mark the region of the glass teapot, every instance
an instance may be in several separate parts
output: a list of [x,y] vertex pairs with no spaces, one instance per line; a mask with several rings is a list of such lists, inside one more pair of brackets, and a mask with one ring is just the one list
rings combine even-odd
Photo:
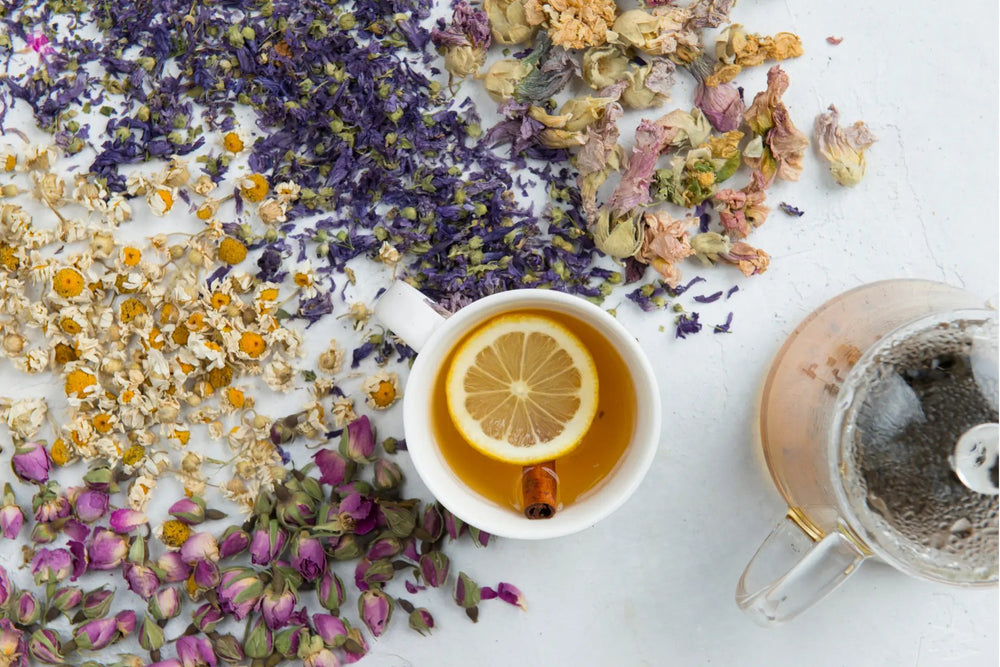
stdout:
[[998,574],[998,506],[997,317],[972,295],[952,286],[921,280],[891,280],[858,287],[827,302],[800,324],[775,356],[760,397],[759,436],[773,480],[789,505],[788,513],[759,548],[737,584],[736,604],[765,626],[790,619],[832,591],[867,559],[878,559],[914,577],[961,586],[995,586]]

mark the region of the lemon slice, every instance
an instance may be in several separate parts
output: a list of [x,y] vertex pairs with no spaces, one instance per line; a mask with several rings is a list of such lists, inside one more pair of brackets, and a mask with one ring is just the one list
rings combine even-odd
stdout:
[[527,464],[556,459],[576,447],[589,428],[597,410],[598,382],[596,367],[592,357],[579,339],[568,328],[547,317],[530,314],[509,314],[495,318],[468,337],[456,351],[446,378],[446,397],[451,420],[467,442],[485,455],[508,463]]

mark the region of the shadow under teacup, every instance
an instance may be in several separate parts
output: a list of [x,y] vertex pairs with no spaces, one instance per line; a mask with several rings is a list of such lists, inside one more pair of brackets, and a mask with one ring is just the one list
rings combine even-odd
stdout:
[[[414,467],[432,494],[451,512],[470,525],[498,536],[523,539],[543,539],[571,534],[590,527],[619,508],[637,488],[651,465],[660,437],[661,412],[658,386],[647,358],[633,336],[612,316],[583,298],[545,289],[512,290],[482,298],[445,319],[419,291],[398,280],[379,298],[374,311],[381,322],[418,352],[403,393],[404,434]],[[624,434],[620,454],[603,462],[607,469],[591,488],[562,504],[551,519],[528,520],[516,505],[483,493],[479,480],[494,477],[491,460],[464,459],[446,446],[448,424],[442,425],[442,375],[456,346],[474,330],[497,316],[513,312],[543,313],[563,323],[597,348],[598,364],[607,355],[621,370],[620,374],[607,373],[614,381],[600,380],[598,418],[609,435]],[[510,481],[512,498],[518,482],[516,475]],[[592,438],[597,448],[605,438]]]

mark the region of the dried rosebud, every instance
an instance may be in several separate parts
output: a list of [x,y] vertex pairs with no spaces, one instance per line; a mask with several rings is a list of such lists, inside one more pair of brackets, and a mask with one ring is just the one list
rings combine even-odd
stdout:
[[475,607],[478,605],[481,599],[481,589],[470,577],[461,571],[456,582],[454,598],[456,603],[460,606],[467,609]]
[[[66,661],[61,651],[61,640],[59,636],[55,631],[48,629],[39,629],[32,633],[31,637],[28,643],[28,650],[32,658],[44,664],[62,664]],[[9,663],[13,665],[18,663]]]
[[195,564],[193,573],[191,579],[198,588],[205,589],[212,589],[216,587],[221,580],[221,573],[219,567],[216,562],[209,560],[202,560]]
[[390,491],[395,489],[400,485],[403,480],[403,473],[400,467],[395,463],[381,458],[375,461],[374,467],[373,484],[375,489],[379,491]]
[[208,638],[185,635],[177,640],[175,644],[178,656],[183,667],[209,666],[216,664],[216,655],[212,645]]
[[27,591],[23,591],[18,594],[13,603],[12,610],[14,619],[20,626],[27,626],[37,621],[41,615],[41,606],[36,599],[33,594]]
[[216,656],[224,661],[232,663],[244,661],[246,656],[241,643],[237,638],[228,634],[214,637],[212,645],[215,652]]
[[321,646],[323,641],[317,637],[310,638],[308,629],[302,625],[294,625],[285,628],[274,634],[274,644],[276,653],[286,658],[291,658],[296,656],[303,641],[318,641]]
[[25,518],[25,514],[21,508],[17,503],[12,489],[9,483],[5,483],[2,502],[2,507],[0,507],[0,532],[6,539],[16,539],[19,534]]
[[149,599],[148,606],[149,614],[158,621],[165,621],[175,617],[180,613],[181,605],[180,594],[177,588],[173,587],[164,587],[158,591]]
[[135,529],[148,523],[148,519],[145,513],[126,508],[112,510],[109,520],[109,525],[114,532],[121,534],[129,533]]
[[108,613],[113,597],[113,591],[105,588],[100,588],[85,593],[81,603],[83,616],[88,619],[104,618]]
[[285,627],[291,622],[292,615],[298,602],[295,592],[290,587],[276,587],[273,581],[265,590],[260,603],[260,611],[268,628],[275,630]]
[[144,650],[151,651],[160,649],[165,644],[165,637],[162,627],[149,615],[143,617],[143,621],[140,627],[138,637],[138,643]]
[[196,609],[192,616],[194,626],[198,628],[201,632],[208,634],[214,631],[217,624],[225,618],[224,614],[218,606],[211,603],[205,603]]
[[336,486],[352,480],[357,465],[332,449],[321,449],[314,455],[313,459],[320,471],[319,483]]
[[72,503],[76,515],[80,521],[87,523],[91,523],[101,518],[107,513],[109,506],[109,497],[106,492],[89,489],[85,489],[76,495]]
[[451,539],[454,540],[459,538],[465,529],[465,523],[459,518],[446,509],[443,510],[444,526],[446,531]]
[[36,551],[31,562],[31,569],[36,585],[58,583],[72,574],[72,557],[68,549],[53,549],[43,548]]
[[78,649],[97,651],[104,648],[118,638],[117,620],[112,616],[111,618],[100,618],[83,623],[74,631],[74,641]]
[[322,577],[316,591],[319,602],[323,608],[333,612],[337,612],[344,601],[346,596],[343,583],[339,577],[334,573],[328,570]]
[[291,555],[291,566],[307,581],[314,581],[320,577],[326,569],[326,555],[321,542],[317,539],[310,536],[308,532],[302,530],[292,544]]
[[0,609],[2,609],[7,603],[10,597],[10,595],[13,589],[6,570],[3,566],[0,566]]
[[358,601],[358,613],[362,620],[373,636],[378,637],[383,633],[391,618],[393,607],[392,599],[380,590],[373,590],[363,591]]
[[99,529],[94,534],[87,549],[90,568],[97,570],[108,570],[117,568],[123,562],[128,550],[127,543],[123,537],[110,530],[104,529]]
[[186,581],[191,574],[191,567],[184,561],[179,552],[170,551],[163,554],[158,560],[155,568],[162,581],[166,583],[173,583]]
[[419,563],[420,570],[424,581],[429,587],[437,587],[444,584],[448,575],[450,564],[449,558],[442,551],[433,551],[421,556]]
[[135,631],[137,624],[137,617],[135,612],[131,610],[120,611],[115,617],[116,625],[117,630],[122,637],[128,636]]
[[347,637],[343,643],[342,647],[345,663],[355,663],[362,659],[367,653],[369,649],[368,645],[359,628],[349,627]]
[[205,501],[196,496],[184,498],[176,502],[170,507],[168,511],[173,517],[182,522],[189,525],[196,525],[201,523],[205,520],[206,506]]
[[390,558],[399,554],[402,549],[402,545],[398,539],[394,537],[381,537],[370,544],[366,557],[373,561],[381,559]]
[[373,429],[367,416],[363,416],[349,423],[341,436],[340,449],[340,454],[354,462],[365,464],[372,462],[375,445],[375,437]]
[[373,587],[381,587],[382,584],[392,579],[394,575],[394,569],[391,561],[387,559],[383,559],[374,561],[364,558],[359,561],[355,571],[355,584],[359,590],[366,590]]
[[363,552],[356,536],[352,534],[344,535],[339,538],[335,547],[334,547],[332,555],[334,559],[342,561],[353,560],[359,557]]
[[27,442],[17,447],[12,458],[12,468],[17,477],[23,481],[43,484],[48,481],[51,461],[43,442]]
[[219,550],[215,537],[209,532],[205,531],[191,534],[181,547],[180,553],[183,560],[187,563],[192,565],[202,560],[210,560],[216,563],[219,559]]
[[241,554],[248,549],[250,542],[250,538],[249,534],[238,526],[229,526],[224,532],[222,537],[219,541],[219,556],[220,560]]
[[7,663],[13,667],[26,667],[26,660],[17,658],[25,658],[28,650],[24,632],[17,628],[11,621],[3,617],[0,621],[0,647],[2,647],[4,657],[10,661]]
[[132,540],[128,550],[127,561],[136,564],[145,564],[148,559],[148,552],[146,539],[142,537],[132,538]]
[[253,569],[244,567],[233,567],[223,570],[220,583],[216,590],[220,606],[223,612],[234,615],[237,620],[242,620],[256,607],[263,593],[263,584]]
[[253,534],[249,548],[252,563],[259,565],[265,565],[270,563],[280,555],[287,539],[287,532],[281,528],[276,520],[270,520],[267,529],[258,528]]
[[382,501],[379,505],[387,526],[392,535],[402,538],[408,537],[412,533],[416,526],[415,507],[410,503],[399,503]]
[[273,635],[271,631],[264,622],[262,618],[258,618],[252,625],[248,625],[248,630],[245,637],[243,646],[246,657],[253,659],[262,659],[270,657],[274,649],[273,640]]
[[424,608],[418,608],[409,613],[409,626],[422,635],[427,635],[434,626],[434,619],[428,610]]
[[279,504],[277,508],[277,518],[284,525],[288,527],[298,527],[310,525],[315,521],[316,500],[306,493],[298,492],[286,501]]
[[150,567],[127,561],[123,567],[123,574],[129,588],[137,595],[143,599],[149,599],[158,589],[160,585],[160,579],[154,570]]
[[67,613],[81,604],[83,599],[83,593],[81,589],[77,587],[63,587],[56,590],[51,598],[50,605],[60,612]]
[[314,614],[312,617],[312,626],[317,636],[319,636],[326,645],[332,647],[338,647],[342,646],[348,635],[348,628],[340,618],[329,614]]
[[92,468],[84,475],[83,480],[87,488],[94,490],[105,492],[114,491],[113,487],[115,478],[115,474],[113,470],[106,466]]

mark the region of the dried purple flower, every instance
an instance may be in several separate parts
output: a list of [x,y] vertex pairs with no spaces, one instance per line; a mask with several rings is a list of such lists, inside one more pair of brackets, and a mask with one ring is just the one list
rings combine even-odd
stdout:
[[250,542],[249,551],[252,563],[259,565],[265,565],[270,563],[280,555],[285,545],[287,538],[287,532],[281,528],[277,521],[271,520],[268,524],[267,529],[258,528],[253,534]]
[[196,525],[201,523],[205,520],[206,506],[204,500],[196,496],[190,497],[186,497],[176,502],[169,508],[168,513],[178,520],[189,525]]
[[326,555],[321,542],[316,538],[311,537],[307,531],[301,531],[292,544],[291,555],[291,566],[307,581],[315,581],[326,571]]
[[73,503],[73,507],[79,520],[85,523],[92,523],[105,516],[109,507],[109,496],[105,492],[88,489],[84,489],[77,494]]
[[689,316],[685,313],[681,313],[676,320],[676,324],[675,337],[681,339],[685,338],[689,335],[699,333],[702,328],[702,324],[698,321],[699,317],[699,313],[693,312]]
[[32,633],[30,640],[28,642],[28,650],[32,658],[44,664],[62,664],[66,661],[61,650],[61,641],[59,636],[55,631],[48,629],[39,629]]
[[242,620],[257,606],[263,593],[263,584],[252,569],[243,567],[234,567],[223,570],[220,583],[216,590],[221,609],[226,613],[234,615],[237,620]]
[[434,626],[434,621],[433,617],[427,609],[423,608],[418,608],[409,613],[409,626],[422,635],[427,635]]
[[390,620],[393,609],[393,600],[380,590],[371,589],[363,592],[358,601],[358,609],[360,617],[374,637],[380,637],[385,628]]
[[125,539],[111,530],[103,529],[97,529],[93,535],[87,548],[89,567],[98,570],[108,570],[117,568],[123,562],[128,550]]
[[282,590],[272,584],[265,590],[260,603],[261,614],[268,628],[275,630],[285,627],[291,622],[291,617],[298,603],[297,596],[291,588],[286,587]]
[[112,510],[109,520],[109,525],[114,532],[121,534],[126,534],[139,527],[148,523],[147,516],[142,512],[126,508]]
[[57,583],[67,578],[72,572],[72,557],[68,549],[53,549],[43,548],[36,551],[31,562],[31,569],[36,584],[45,584]]
[[779,208],[785,213],[790,216],[795,217],[800,217],[804,215],[804,211],[798,208],[787,203],[783,201],[779,203]]
[[338,617],[328,614],[314,614],[312,617],[312,626],[316,634],[320,637],[326,645],[333,647],[338,647],[342,645],[348,634],[348,630],[343,621]]
[[179,552],[170,551],[163,554],[158,560],[156,564],[156,568],[162,580],[167,583],[173,583],[187,580],[191,573],[191,567],[184,560]]
[[368,498],[358,493],[350,493],[341,500],[337,511],[343,531],[360,535],[366,535],[374,529],[377,521],[377,509],[374,503]]
[[319,480],[321,483],[336,486],[350,480],[354,476],[355,463],[331,449],[321,449],[312,457],[321,473]]
[[182,667],[216,667],[217,663],[216,655],[211,644],[207,638],[191,636],[183,636],[176,641],[176,648]]
[[242,529],[238,526],[229,526],[225,531],[219,541],[218,547],[220,560],[241,554],[248,549],[251,540],[247,532]]
[[108,618],[99,618],[84,623],[77,628],[74,633],[74,640],[77,647],[86,650],[97,651],[106,647],[118,638],[117,620],[113,617]]
[[362,416],[350,423],[342,435],[340,446],[340,453],[345,457],[358,463],[364,464],[372,462],[375,446],[375,438],[373,429],[367,416]]
[[23,481],[43,484],[48,481],[51,462],[47,450],[42,442],[28,442],[16,447],[12,460],[12,468],[17,477]]

